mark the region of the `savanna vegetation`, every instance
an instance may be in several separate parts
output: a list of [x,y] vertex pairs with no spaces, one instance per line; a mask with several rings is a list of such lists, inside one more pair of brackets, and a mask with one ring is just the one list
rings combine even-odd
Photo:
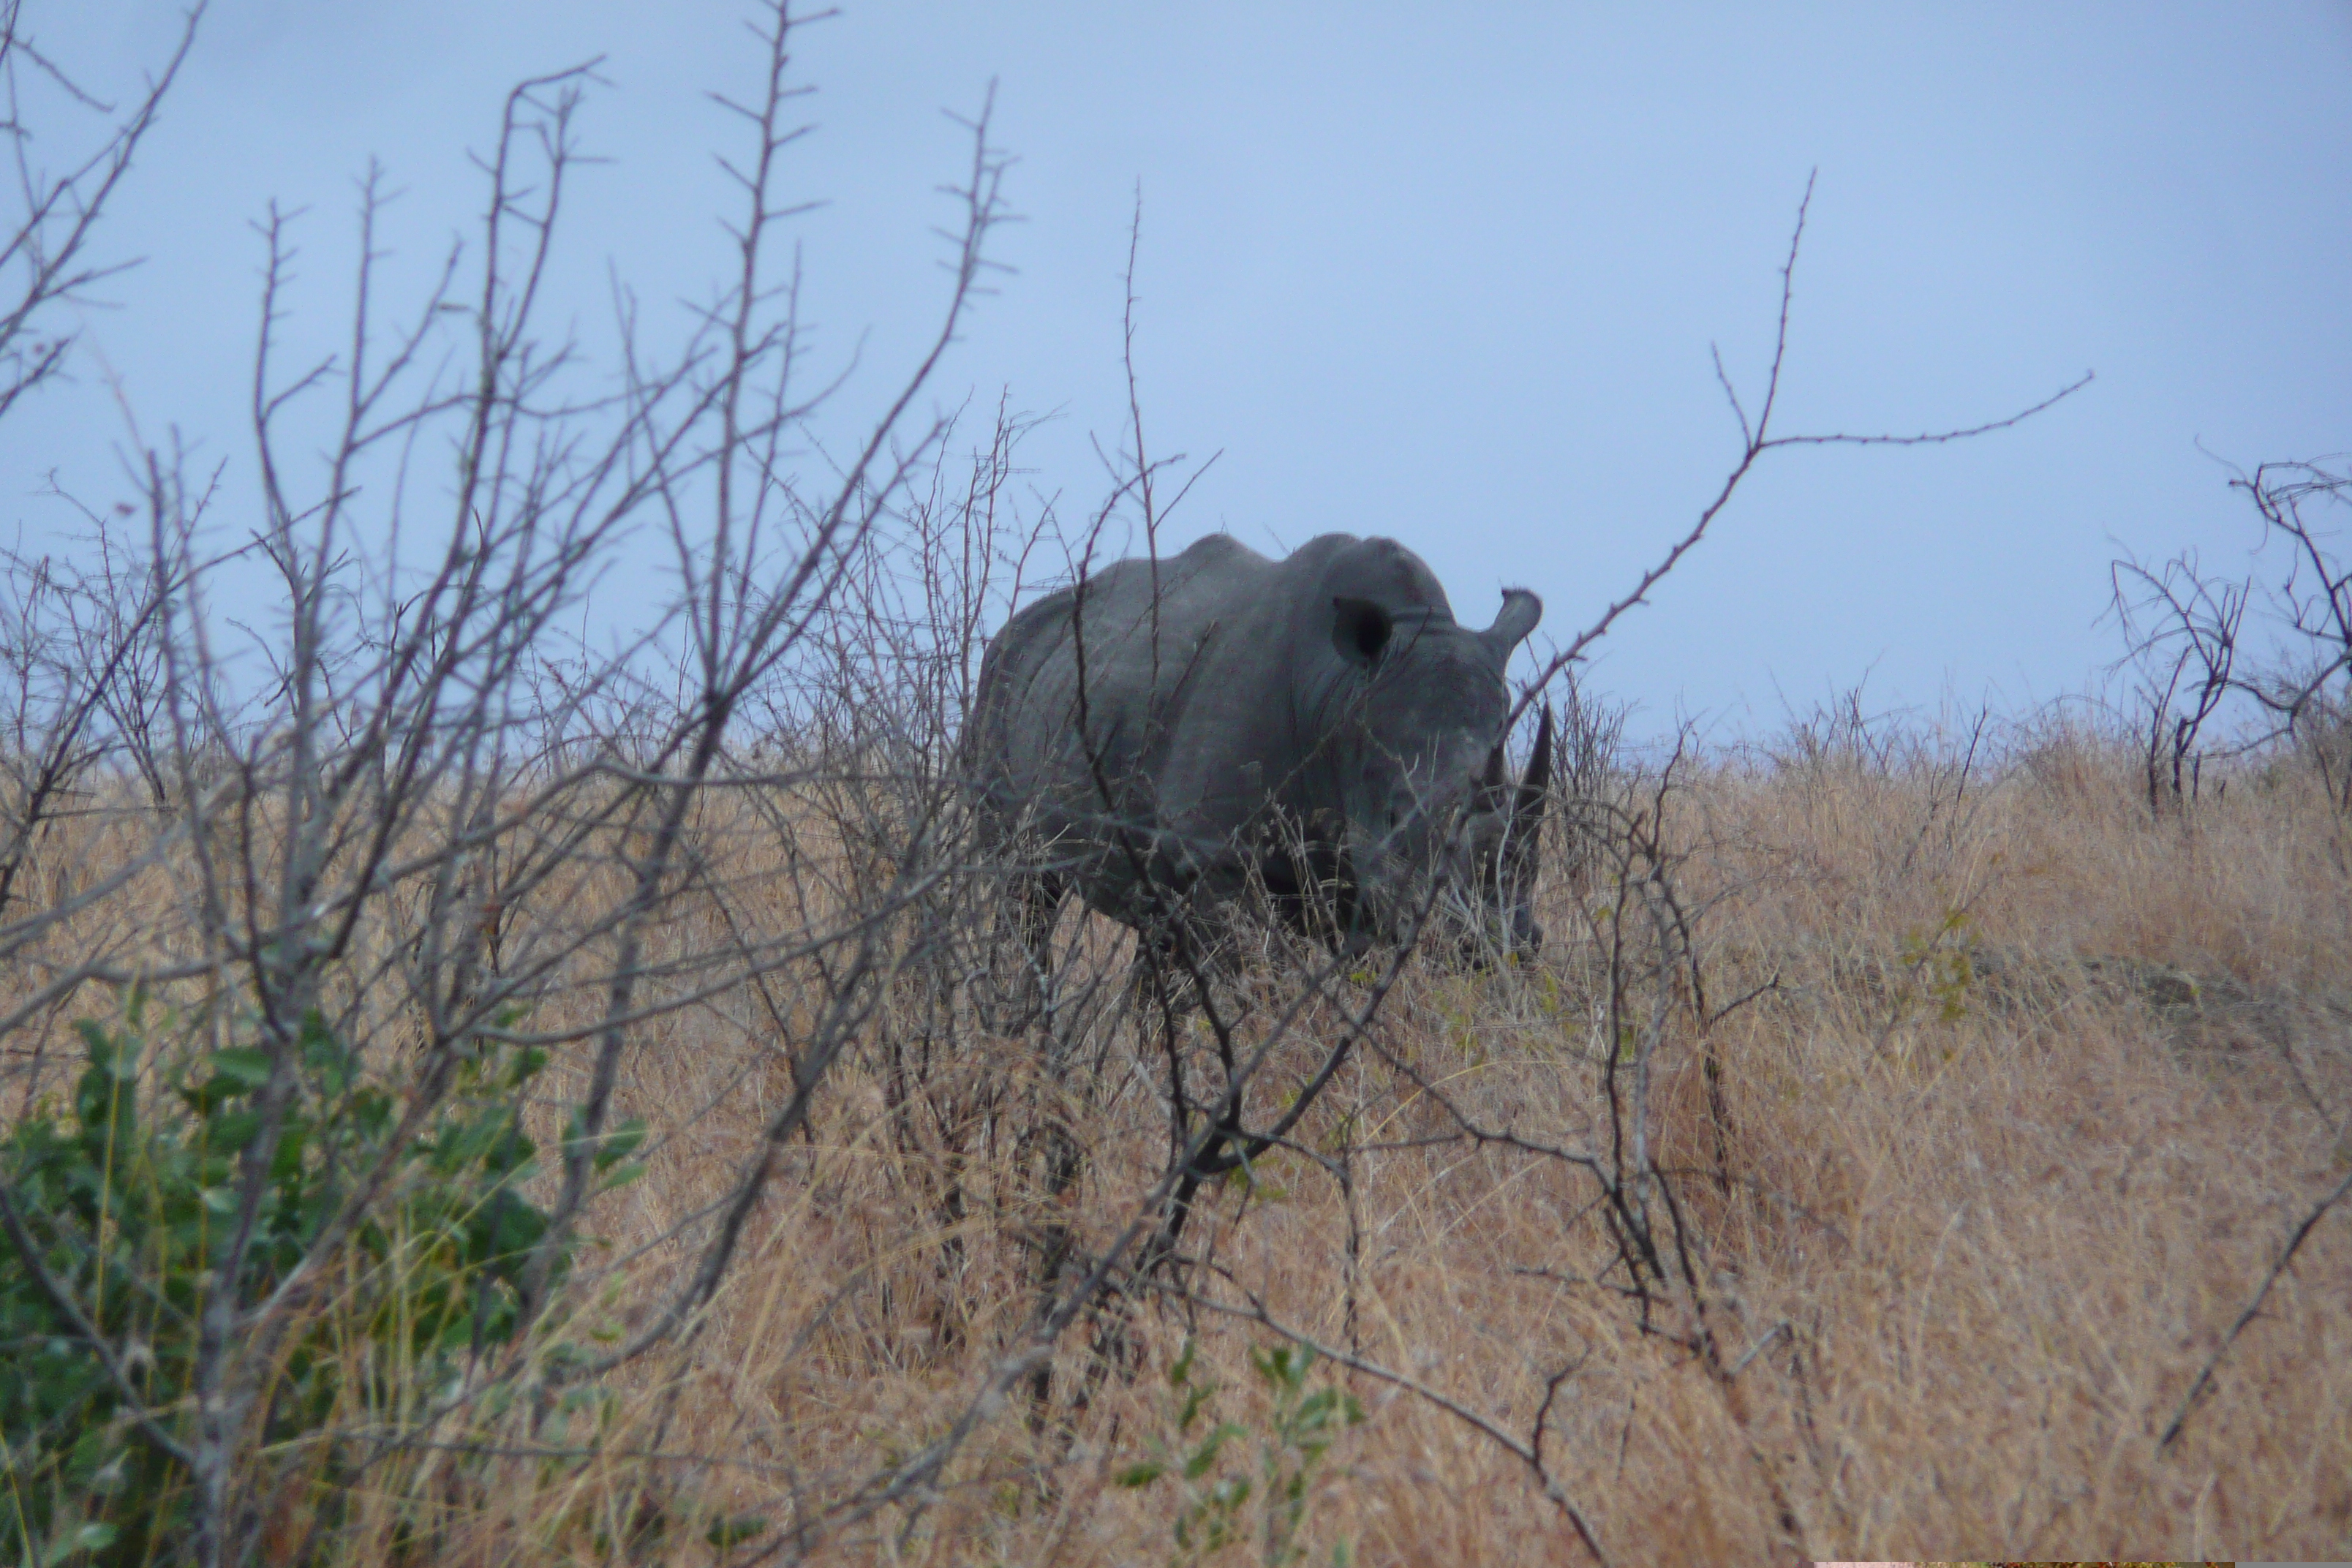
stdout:
[[[766,72],[740,109],[739,266],[680,342],[624,317],[604,352],[548,332],[537,316],[590,83],[565,74],[518,88],[484,156],[486,226],[425,297],[391,303],[359,279],[349,346],[325,365],[279,363],[289,219],[267,218],[251,516],[172,446],[131,445],[134,506],[87,505],[78,538],[9,557],[0,603],[0,1552],[16,1562],[1698,1563],[1943,1552],[2352,1557],[2352,812],[2341,740],[2352,606],[2326,526],[2347,483],[2327,465],[2247,475],[2248,497],[2299,563],[2274,595],[2126,563],[2120,697],[2014,717],[1873,713],[1857,693],[1759,739],[1632,744],[1574,661],[1700,537],[1753,464],[1819,437],[1775,430],[1778,354],[1720,495],[1652,574],[1523,688],[1566,714],[1540,883],[1541,956],[1469,970],[1397,952],[1345,957],[1251,926],[1252,952],[1138,962],[1130,932],[1066,910],[1038,1008],[1004,1005],[1006,854],[973,837],[955,746],[987,631],[1123,538],[1152,549],[1183,474],[1147,459],[1139,408],[1097,506],[1072,513],[1015,484],[1023,421],[998,411],[923,413],[1003,217],[1005,161],[974,117],[932,343],[847,449],[807,437],[825,395],[801,360],[786,216],[793,17],[761,9]],[[89,158],[25,174],[0,323],[0,415],[72,363],[71,305],[107,276],[94,226],[171,89],[112,108],[73,91],[6,5],[11,123],[83,128]],[[640,639],[583,637],[582,606],[650,536],[678,596]],[[223,611],[264,582],[277,618]]]

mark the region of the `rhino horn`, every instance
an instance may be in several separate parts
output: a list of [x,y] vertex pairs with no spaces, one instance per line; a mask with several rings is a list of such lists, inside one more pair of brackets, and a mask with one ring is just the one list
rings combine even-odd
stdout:
[[1531,853],[1538,833],[1550,783],[1553,746],[1553,714],[1548,701],[1542,707],[1533,753],[1518,788],[1512,813],[1512,834],[1524,851]]
[[1495,748],[1491,751],[1479,781],[1479,794],[1482,805],[1498,809],[1509,787],[1505,753],[1505,742],[1498,741]]

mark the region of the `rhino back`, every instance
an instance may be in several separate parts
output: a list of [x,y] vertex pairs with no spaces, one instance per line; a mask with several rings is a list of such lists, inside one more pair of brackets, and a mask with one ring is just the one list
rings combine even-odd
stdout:
[[1118,816],[1156,815],[1162,781],[1156,777],[1220,647],[1234,611],[1264,600],[1259,588],[1274,565],[1230,537],[1217,534],[1165,561],[1124,561],[1036,601],[1015,616],[992,642],[984,658],[972,716],[971,766],[1001,806],[1041,808],[1066,820],[1100,816],[1106,785]]

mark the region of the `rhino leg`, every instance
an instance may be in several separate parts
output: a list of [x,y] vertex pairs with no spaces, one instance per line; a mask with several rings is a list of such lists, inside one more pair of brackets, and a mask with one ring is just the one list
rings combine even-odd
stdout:
[[1066,879],[1051,873],[1018,877],[1000,914],[989,957],[990,984],[982,1022],[992,1032],[1009,1035],[1024,1034],[1042,1020],[1051,1029],[1053,963],[1050,937],[1068,889]]
[[[1085,1270],[1076,1248],[1076,1236],[1063,1215],[1069,1196],[1083,1173],[1083,1147],[1071,1121],[1073,1098],[1084,1093],[1070,1069],[1071,1027],[1058,1014],[1051,936],[1070,886],[1065,878],[1048,874],[1024,879],[1011,912],[1017,952],[1018,985],[1009,1032],[1034,1033],[1043,1071],[1034,1091],[1028,1126],[1019,1134],[1017,1162],[1024,1168],[1036,1160],[1042,1219],[1031,1239],[1037,1258],[1038,1314],[1042,1321],[1056,1310],[1066,1278]],[[1053,1425],[1053,1367],[1049,1356],[1030,1373],[1030,1426],[1042,1437]]]

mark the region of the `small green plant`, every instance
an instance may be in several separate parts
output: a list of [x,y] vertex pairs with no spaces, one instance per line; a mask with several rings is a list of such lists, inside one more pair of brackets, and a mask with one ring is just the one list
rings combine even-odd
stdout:
[[[459,1386],[465,1365],[516,1334],[522,1269],[548,1219],[520,1191],[535,1170],[536,1148],[520,1125],[522,1092],[546,1062],[543,1052],[482,1046],[461,1065],[443,1102],[394,1162],[394,1177],[333,1258],[311,1256],[362,1174],[377,1166],[400,1122],[396,1102],[314,1013],[303,1022],[292,1058],[294,1083],[237,1277],[219,1279],[242,1213],[243,1153],[265,1126],[261,1100],[274,1070],[269,1052],[248,1043],[210,1048],[205,1028],[182,1030],[166,1060],[142,1061],[171,1030],[153,1027],[135,995],[120,1028],[79,1025],[88,1060],[68,1107],[37,1104],[0,1139],[0,1174],[30,1248],[66,1304],[42,1286],[13,1241],[0,1243],[0,1560],[51,1563],[81,1550],[100,1563],[143,1563],[161,1553],[190,1513],[190,1476],[158,1433],[188,1446],[205,1310],[226,1289],[240,1314],[263,1303],[300,1267],[319,1278],[274,1363],[262,1370],[251,1444],[311,1477],[330,1516],[337,1507],[343,1457],[328,1434],[348,1421],[407,1425]],[[643,1133],[632,1127],[599,1152],[603,1167],[617,1166]]]
[[1967,1016],[1969,994],[1977,978],[1974,958],[1976,941],[1972,917],[1964,908],[1948,909],[1933,931],[1908,931],[1902,939],[1901,956],[1907,970],[1923,977],[1927,994],[1936,1005],[1941,1021],[1953,1024]]
[[[1168,1373],[1173,1402],[1173,1440],[1154,1440],[1151,1457],[1117,1472],[1118,1484],[1134,1489],[1173,1480],[1179,1502],[1172,1528],[1177,1565],[1203,1563],[1255,1535],[1267,1568],[1281,1568],[1304,1561],[1307,1547],[1301,1542],[1314,1475],[1335,1438],[1365,1418],[1355,1396],[1329,1383],[1315,1387],[1308,1375],[1317,1359],[1314,1350],[1284,1342],[1251,1352],[1251,1364],[1269,1393],[1270,1406],[1263,1430],[1217,1417],[1219,1389],[1199,1368],[1195,1342],[1189,1341]],[[1258,1466],[1230,1466],[1229,1449],[1247,1445],[1255,1437]],[[1334,1563],[1349,1561],[1344,1544],[1334,1549]],[[1257,1530],[1251,1529],[1255,1498]]]
[[1244,1158],[1225,1173],[1224,1183],[1229,1188],[1248,1193],[1254,1201],[1262,1205],[1277,1205],[1286,1202],[1291,1194],[1291,1187],[1274,1178],[1285,1173],[1286,1166],[1278,1160]]

